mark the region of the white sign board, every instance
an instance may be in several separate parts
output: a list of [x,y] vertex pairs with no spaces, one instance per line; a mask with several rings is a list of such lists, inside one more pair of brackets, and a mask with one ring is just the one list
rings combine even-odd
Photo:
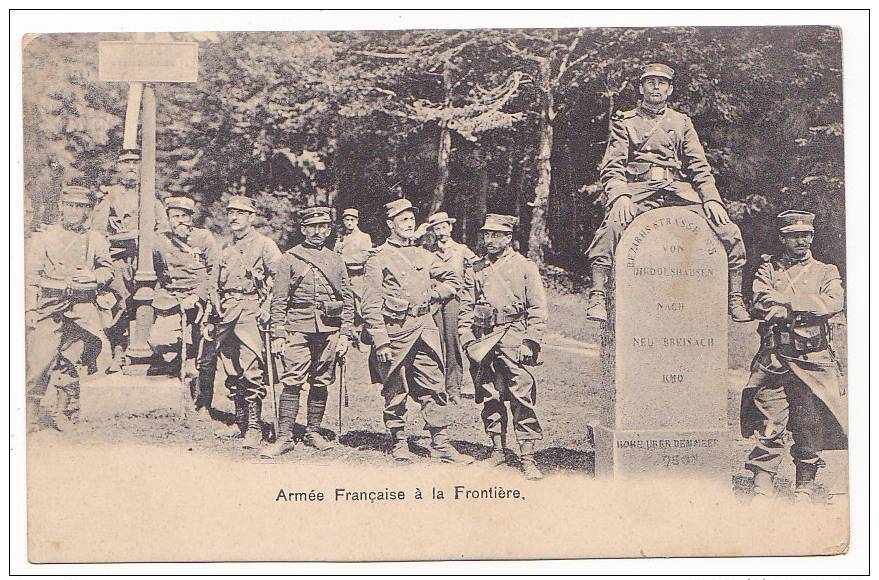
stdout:
[[143,42],[105,41],[99,43],[99,80],[104,81],[141,82],[196,82],[198,75],[198,42]]

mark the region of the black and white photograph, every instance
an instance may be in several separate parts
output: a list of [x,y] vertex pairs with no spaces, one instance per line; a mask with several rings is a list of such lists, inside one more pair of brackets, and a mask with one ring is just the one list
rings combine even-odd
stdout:
[[841,555],[850,550],[851,470],[849,418],[869,385],[849,372],[858,361],[849,321],[866,315],[864,304],[849,308],[852,275],[865,276],[863,248],[847,239],[847,215],[867,208],[866,167],[850,167],[844,29],[831,18],[823,24],[744,24],[592,26],[587,12],[561,26],[420,26],[356,27],[297,30],[295,10],[276,19],[275,30],[237,30],[234,17],[214,31],[181,30],[140,32],[136,14],[104,32],[26,32],[20,43],[21,165],[12,165],[11,221],[21,220],[22,251],[11,253],[12,284],[23,287],[23,319],[9,337],[25,346],[8,396],[23,426],[11,454],[26,457],[26,555],[31,564],[154,562],[307,562]]

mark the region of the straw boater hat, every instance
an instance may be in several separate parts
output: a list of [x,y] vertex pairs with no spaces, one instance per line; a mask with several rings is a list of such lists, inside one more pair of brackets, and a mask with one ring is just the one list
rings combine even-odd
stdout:
[[447,212],[436,212],[429,217],[427,221],[427,227],[429,228],[433,227],[442,223],[448,223],[452,224],[456,223],[456,219],[448,216]]

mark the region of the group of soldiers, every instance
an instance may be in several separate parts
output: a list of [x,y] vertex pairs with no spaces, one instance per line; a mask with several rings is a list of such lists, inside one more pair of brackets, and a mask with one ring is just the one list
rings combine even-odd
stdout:
[[[381,384],[384,423],[391,436],[394,460],[415,462],[406,433],[406,404],[411,397],[418,404],[431,441],[429,455],[445,462],[465,464],[473,461],[450,445],[450,405],[460,400],[465,366],[469,367],[484,426],[493,446],[488,463],[504,465],[510,416],[525,476],[540,479],[533,451],[543,432],[535,407],[536,383],[529,368],[538,364],[547,316],[546,296],[538,267],[513,249],[514,216],[488,214],[481,229],[483,257],[452,239],[454,219],[439,211],[416,228],[416,210],[405,197],[385,205],[388,239],[378,247],[358,227],[358,209],[343,209],[341,232],[331,250],[332,209],[312,206],[299,212],[303,242],[285,252],[253,226],[258,211],[250,197],[232,196],[226,207],[232,240],[220,248],[210,231],[193,227],[194,201],[185,197],[168,197],[155,223],[154,265],[158,280],[153,301],[156,317],[148,342],[164,360],[195,363],[189,374],[196,413],[210,419],[217,359],[222,362],[235,420],[216,429],[217,436],[235,438],[264,457],[277,457],[295,449],[294,429],[302,392],[307,390],[305,443],[323,452],[333,446],[321,430],[329,391],[351,345],[368,344],[371,381]],[[607,213],[587,253],[592,276],[585,318],[607,320],[606,293],[615,247],[627,225],[639,214],[663,206],[682,206],[704,217],[727,251],[729,271],[729,314],[735,322],[760,319],[761,347],[752,365],[750,407],[743,406],[743,430],[758,441],[747,462],[758,495],[771,495],[787,431],[792,433],[797,495],[814,497],[815,478],[829,434],[844,435],[845,405],[828,320],[845,307],[838,268],[811,257],[815,215],[793,209],[777,216],[781,255],[763,257],[753,287],[753,305],[745,305],[741,273],[747,260],[740,230],[729,218],[690,117],[668,107],[675,72],[664,63],[645,66],[639,84],[642,100],[634,110],[616,113],[600,173]],[[75,413],[78,378],[106,367],[117,371],[133,316],[127,305],[135,288],[138,156],[129,151],[119,158],[121,181],[98,205],[91,220],[92,192],[82,187],[65,187],[61,199],[61,222],[34,235],[28,265],[27,322],[29,330],[28,391],[31,403],[42,398],[51,382],[58,392],[53,421],[61,430]],[[270,397],[274,428],[266,428],[262,405]],[[426,246],[417,242],[428,232],[433,241]]]

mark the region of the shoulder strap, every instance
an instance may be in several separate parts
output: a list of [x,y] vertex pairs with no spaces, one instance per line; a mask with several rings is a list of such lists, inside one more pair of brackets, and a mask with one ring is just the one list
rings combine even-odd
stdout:
[[[327,264],[323,264],[302,252],[299,246],[295,246],[288,251],[291,255],[308,264],[313,268],[320,272],[332,288],[338,299],[341,298],[342,294],[340,287],[338,285],[337,280],[327,272],[328,266]],[[306,273],[304,272],[299,278],[296,284],[297,287]]]
[[659,127],[667,117],[669,110],[667,107],[664,112],[654,124],[645,136],[638,147],[637,151],[641,152],[646,144],[655,133]]

